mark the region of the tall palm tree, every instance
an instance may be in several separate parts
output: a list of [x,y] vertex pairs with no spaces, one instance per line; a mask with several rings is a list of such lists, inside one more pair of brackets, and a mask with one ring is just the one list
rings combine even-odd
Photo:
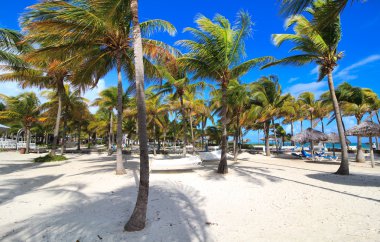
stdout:
[[138,0],[131,0],[131,5],[130,5],[132,17],[133,29],[133,43],[135,70],[136,94],[138,113],[138,130],[140,153],[140,179],[138,193],[135,207],[129,221],[125,224],[124,229],[127,231],[136,231],[141,230],[145,227],[149,190],[149,167],[148,144],[146,117],[145,91],[144,90],[144,73],[143,52],[143,48],[141,34],[141,30],[139,22],[138,7]]
[[[288,41],[292,42],[296,46],[291,49],[302,53],[288,57],[272,62],[265,67],[281,64],[290,64],[298,66],[307,64],[313,62],[317,63],[319,67],[319,81],[324,79],[327,75],[330,94],[332,100],[337,123],[337,127],[342,147],[342,154],[340,166],[336,174],[349,175],[349,170],[348,155],[345,137],[338,102],[335,93],[333,78],[333,71],[337,65],[337,61],[343,57],[343,52],[338,52],[337,48],[341,37],[341,28],[339,15],[330,22],[322,27],[318,23],[319,20],[314,17],[315,23],[311,22],[305,17],[301,15],[296,15],[287,19],[286,24],[287,27],[294,25],[294,34],[277,34],[273,35],[274,44],[280,46],[283,42]],[[319,2],[307,11],[313,15],[315,17],[327,1],[317,1]]]
[[19,56],[19,54],[25,53],[29,51],[31,47],[25,43],[22,43],[23,35],[16,31],[4,28],[0,28],[0,61],[2,64],[2,66],[18,67],[23,66],[26,64]]
[[314,107],[314,115],[317,120],[313,125],[314,128],[318,123],[319,122],[321,122],[321,128],[323,133],[325,132],[324,127],[324,118],[329,117],[331,111],[332,113],[333,109],[331,105],[327,105],[322,101],[324,100],[317,100]]
[[183,40],[176,42],[190,51],[178,60],[184,66],[190,71],[194,73],[194,79],[201,78],[210,78],[218,82],[222,91],[222,108],[221,117],[223,133],[222,138],[222,145],[221,159],[218,168],[218,173],[224,174],[228,172],[226,151],[227,145],[227,90],[229,80],[236,79],[245,74],[255,66],[268,60],[269,57],[256,58],[241,62],[245,56],[245,50],[244,39],[251,34],[252,26],[252,22],[250,16],[247,12],[241,11],[238,15],[234,25],[231,25],[230,21],[221,15],[217,14],[212,20],[200,14],[195,21],[198,28],[186,28],[185,31],[190,33],[194,36],[194,40]]
[[19,122],[22,126],[25,132],[26,136],[26,153],[29,154],[30,144],[30,130],[34,123],[38,122],[40,111],[40,103],[35,93],[31,92],[27,92],[21,94],[17,96],[11,97],[5,96],[7,95],[0,94],[0,98],[6,103],[6,110],[0,112],[0,121],[4,121],[13,123],[17,123]]
[[[86,1],[82,0],[74,1],[48,1],[33,5],[24,18],[24,26],[29,32],[29,39],[45,43],[44,48],[39,50],[39,54],[52,54],[56,56],[63,56],[67,64],[76,59],[84,61],[78,68],[76,75],[83,79],[93,78],[97,80],[108,73],[111,69],[116,68],[118,79],[117,129],[117,163],[116,174],[125,174],[122,157],[122,115],[123,111],[122,98],[123,93],[122,78],[122,70],[127,75],[129,80],[135,80],[134,49],[132,45],[132,32],[133,14],[131,14],[130,1],[114,0],[105,1],[101,0]],[[144,51],[143,62],[147,69],[146,74],[153,76],[156,72],[155,66],[149,62],[151,58],[167,57],[169,52],[174,51],[171,47],[162,42],[143,37],[142,42]],[[139,24],[143,34],[148,36],[157,31],[164,30],[171,34],[175,33],[174,25],[162,20],[149,20]]]
[[265,144],[265,148],[266,156],[270,156],[269,139],[270,123],[272,122],[273,127],[275,127],[274,121],[275,117],[279,116],[282,108],[284,104],[291,96],[288,94],[282,95],[282,90],[280,85],[276,76],[270,76],[266,77],[261,77],[258,81],[251,84],[252,96],[252,101],[254,105],[250,111],[251,115],[255,116],[257,122],[264,124]]
[[[279,114],[282,118],[283,116],[283,124],[290,124],[291,128],[291,136],[295,135],[294,134],[294,122],[298,121],[300,117],[299,113],[300,109],[299,101],[298,103],[293,96],[290,96],[287,101],[285,101],[283,105],[280,109]],[[294,143],[292,140],[292,145],[294,145]]]

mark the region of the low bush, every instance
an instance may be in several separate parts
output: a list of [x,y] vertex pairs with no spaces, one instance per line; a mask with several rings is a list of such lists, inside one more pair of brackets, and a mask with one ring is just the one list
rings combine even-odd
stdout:
[[62,161],[67,160],[67,158],[65,156],[59,155],[52,156],[51,154],[47,154],[47,155],[35,158],[34,161],[35,162],[39,162],[39,163],[43,162],[47,162]]

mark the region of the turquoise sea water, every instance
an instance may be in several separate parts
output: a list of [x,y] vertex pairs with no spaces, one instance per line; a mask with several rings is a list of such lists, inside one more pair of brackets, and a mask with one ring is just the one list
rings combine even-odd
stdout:
[[[363,149],[369,149],[370,145],[368,143],[364,143],[363,141],[362,145]],[[264,143],[262,142],[258,143],[253,142],[249,142],[248,144],[255,145],[264,145]],[[327,143],[325,144],[326,148],[332,148],[333,146],[331,143]],[[335,148],[340,149],[341,147],[341,145],[339,144],[334,144],[334,145]],[[292,144],[289,142],[285,142],[284,146],[289,146]],[[352,146],[356,146],[358,144],[353,142],[348,145]],[[304,145],[305,147],[309,146],[309,143],[307,143]],[[270,142],[270,145],[274,145],[274,142]]]

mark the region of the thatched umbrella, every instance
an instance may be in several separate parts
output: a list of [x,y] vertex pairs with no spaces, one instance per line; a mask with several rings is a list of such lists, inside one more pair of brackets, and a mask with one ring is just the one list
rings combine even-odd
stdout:
[[[328,134],[328,140],[326,142],[328,143],[332,143],[333,147],[333,156],[335,156],[335,143],[340,143],[340,139],[338,134],[333,132]],[[351,142],[347,139],[346,138],[346,143],[348,144]]]
[[313,143],[316,142],[326,141],[328,140],[328,136],[322,132],[311,128],[307,128],[307,129],[298,134],[295,135],[291,137],[291,140],[295,142],[304,144],[305,143],[311,143],[312,153],[313,155],[314,153],[314,148]]
[[0,131],[6,131],[10,129],[10,127],[0,124]]
[[369,137],[370,149],[371,161],[371,165],[374,169],[374,155],[372,147],[372,137],[380,136],[380,125],[375,123],[371,121],[365,121],[358,125],[357,125],[346,131],[346,135],[353,136]]

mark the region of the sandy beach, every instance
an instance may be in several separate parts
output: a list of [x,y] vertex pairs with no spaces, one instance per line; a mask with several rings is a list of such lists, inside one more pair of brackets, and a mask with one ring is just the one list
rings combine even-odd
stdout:
[[214,173],[218,162],[208,162],[198,169],[186,171],[151,172],[150,193],[146,228],[142,231],[131,233],[123,232],[123,226],[131,214],[137,194],[138,172],[138,156],[126,157],[127,174],[122,176],[114,176],[115,157],[109,157],[105,154],[67,155],[69,161],[40,164],[30,162],[39,154],[22,155],[12,152],[1,152],[0,157],[0,241],[7,241],[237,241],[380,241],[380,167],[378,161],[376,168],[370,168],[370,163],[361,164],[351,163],[351,176],[334,175],[339,163],[333,162],[318,162],[265,157],[261,155],[240,154],[237,164],[229,160],[229,174],[221,175]]

